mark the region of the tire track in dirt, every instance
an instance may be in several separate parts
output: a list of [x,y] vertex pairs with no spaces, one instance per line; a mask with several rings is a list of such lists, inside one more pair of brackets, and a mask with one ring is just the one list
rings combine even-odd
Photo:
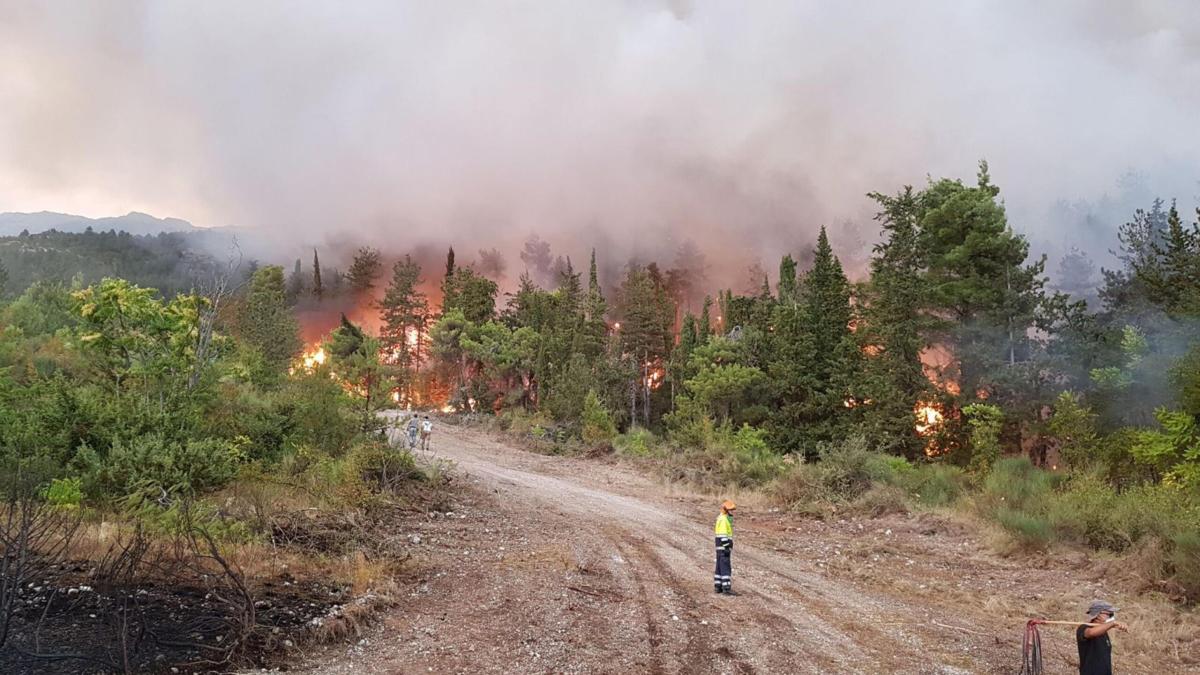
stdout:
[[[645,582],[640,574],[628,575],[633,578],[637,586],[636,600],[641,610],[644,619],[647,637],[650,663],[648,672],[658,675],[666,673],[662,661],[662,629],[655,620],[653,608],[649,600]],[[624,564],[632,568],[633,564],[627,549],[620,542],[618,538],[609,536],[615,550],[617,550]]]

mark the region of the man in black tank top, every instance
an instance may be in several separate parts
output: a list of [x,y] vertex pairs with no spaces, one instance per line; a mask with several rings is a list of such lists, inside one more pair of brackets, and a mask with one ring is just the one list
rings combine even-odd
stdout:
[[1087,613],[1089,617],[1088,623],[1101,625],[1079,625],[1076,632],[1081,675],[1112,675],[1111,642],[1108,634],[1110,630],[1116,629],[1124,631],[1126,626],[1115,621],[1117,609],[1107,602],[1097,601],[1092,603]]

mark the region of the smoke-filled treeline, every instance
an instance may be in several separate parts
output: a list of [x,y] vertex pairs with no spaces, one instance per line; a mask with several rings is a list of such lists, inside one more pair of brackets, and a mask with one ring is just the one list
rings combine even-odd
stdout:
[[[1099,431],[1153,423],[1160,407],[1200,412],[1189,399],[1189,342],[1195,338],[1198,231],[1174,207],[1155,201],[1120,230],[1120,269],[1105,270],[1098,300],[1091,304],[1068,293],[1048,290],[1044,259],[1030,259],[1027,241],[1009,228],[1002,203],[984,164],[974,185],[946,179],[891,194],[875,194],[882,233],[865,279],[852,283],[822,229],[802,268],[790,254],[749,293],[724,289],[684,312],[682,299],[696,287],[686,268],[661,269],[657,263],[628,263],[616,287],[605,293],[596,271],[605,251],[595,251],[586,270],[563,260],[522,275],[517,289],[500,297],[497,284],[472,267],[457,265],[451,248],[444,269],[427,270],[408,257],[383,276],[376,251],[363,249],[352,267],[381,285],[382,338],[408,379],[436,381],[452,407],[495,414],[514,409],[549,415],[556,423],[577,431],[590,392],[618,427],[643,426],[696,441],[722,427],[759,429],[774,452],[815,455],[818,445],[866,428],[880,446],[903,456],[939,455],[969,465],[976,451],[969,440],[971,406],[989,406],[1002,415],[1001,440],[1005,449],[1031,451],[1041,460],[1061,443],[1048,432],[1047,421],[1064,391],[1085,400],[1097,410]],[[922,408],[933,409],[934,429],[917,429]],[[436,308],[423,288],[439,283],[443,304]],[[414,402],[443,401],[405,384]],[[361,292],[377,283],[357,281]]]
[[[522,274],[517,289],[500,296],[497,284],[472,267],[457,264],[451,248],[443,266],[427,269],[406,257],[382,275],[375,251],[362,250],[352,269],[370,269],[381,280],[379,362],[362,381],[361,392],[388,377],[373,396],[380,408],[394,402],[496,416],[502,424],[569,447],[603,448],[613,443],[644,454],[649,439],[664,438],[684,475],[751,484],[784,475],[787,457],[836,468],[845,444],[895,458],[885,471],[940,467],[939,479],[982,489],[980,500],[998,499],[986,513],[1019,536],[1039,542],[1057,531],[1115,551],[1154,535],[1169,553],[1159,571],[1194,594],[1200,586],[1187,560],[1197,548],[1194,517],[1200,504],[1200,217],[1158,200],[1135,212],[1113,243],[1119,263],[1086,298],[1048,289],[1044,258],[1031,258],[1027,240],[1011,229],[997,188],[983,162],[975,182],[945,179],[873,195],[881,232],[866,278],[852,283],[822,228],[802,264],[786,254],[774,275],[763,274],[753,292],[721,290],[690,311],[681,310],[681,274],[653,263],[630,262],[609,293],[598,280],[599,248],[584,268],[564,260],[551,277]],[[1084,522],[1091,506],[1119,495],[1130,505],[1118,521]],[[1071,478],[1055,492],[1042,470]],[[835,484],[850,491],[855,479],[839,474]],[[438,284],[439,308],[422,289]],[[1068,257],[1062,265],[1087,272],[1090,267]],[[344,320],[339,332],[359,330]],[[1043,497],[1016,499],[1030,490]],[[1164,508],[1171,516],[1151,522]]]

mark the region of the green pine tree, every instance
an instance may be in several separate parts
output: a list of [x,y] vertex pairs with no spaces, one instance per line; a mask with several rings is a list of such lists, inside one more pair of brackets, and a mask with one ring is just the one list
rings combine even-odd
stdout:
[[346,276],[351,292],[361,295],[368,293],[374,288],[376,282],[382,271],[380,252],[376,249],[368,247],[364,247],[359,249]]
[[313,262],[313,282],[312,291],[314,296],[319,300],[323,299],[325,292],[325,288],[322,282],[321,269],[318,254],[316,249],[314,249]]
[[298,323],[287,305],[286,294],[282,267],[268,266],[257,270],[252,278],[245,300],[241,305],[236,324],[238,335],[260,353],[264,366],[263,377],[272,382],[285,373],[300,351],[302,345],[299,335]]

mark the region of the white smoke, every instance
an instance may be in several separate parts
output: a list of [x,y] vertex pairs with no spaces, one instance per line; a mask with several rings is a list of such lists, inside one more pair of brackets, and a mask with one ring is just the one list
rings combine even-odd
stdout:
[[1074,238],[1048,207],[1060,198],[1098,200],[1129,168],[1141,171],[1154,194],[1192,199],[1200,173],[1200,14],[1192,0],[1129,3],[1086,0],[964,2],[460,2],[146,1],[30,3],[4,0],[0,2],[0,210],[59,210],[102,216],[137,209],[212,225],[235,224],[285,235],[280,242],[372,241],[393,251],[422,242],[459,243],[462,251],[497,245],[513,259],[521,241],[534,230],[579,261],[594,243],[629,253],[672,250],[694,239],[718,268],[739,276],[755,258],[771,269],[780,254],[810,246],[816,226],[828,223],[836,246],[846,220],[873,232],[868,193],[947,175],[972,179],[978,158],[988,158],[1016,226],[1036,239]]

